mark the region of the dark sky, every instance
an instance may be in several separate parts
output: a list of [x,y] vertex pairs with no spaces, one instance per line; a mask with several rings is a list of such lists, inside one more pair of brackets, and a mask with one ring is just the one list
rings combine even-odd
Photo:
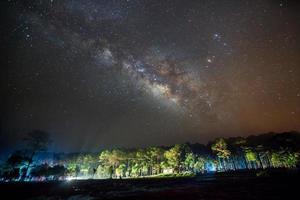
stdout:
[[101,1],[81,0],[47,0],[17,1],[1,1],[1,97],[1,151],[16,147],[24,133],[33,129],[41,129],[51,133],[53,140],[52,150],[67,151],[93,150],[109,147],[136,147],[152,145],[165,145],[187,142],[205,142],[216,137],[246,135],[272,131],[300,130],[300,45],[299,41],[300,29],[300,2],[284,0],[238,0],[234,1],[208,0],[189,1],[161,0],[146,1],[138,0],[117,1],[111,0]]

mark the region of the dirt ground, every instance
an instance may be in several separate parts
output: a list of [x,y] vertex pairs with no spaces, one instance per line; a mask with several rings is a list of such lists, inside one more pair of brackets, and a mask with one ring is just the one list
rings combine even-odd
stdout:
[[128,199],[132,200],[139,199],[143,200],[147,199],[151,200],[160,199],[173,199],[171,200],[181,199],[185,200],[192,199],[199,199],[207,200],[211,199],[230,200],[241,199],[245,200],[272,199],[296,199],[299,192],[299,171],[279,171],[275,172],[240,172],[228,173],[208,174],[190,178],[155,178],[111,180],[91,180],[51,182],[19,183],[0,183],[0,192],[3,199],[67,199],[71,200],[86,199]]

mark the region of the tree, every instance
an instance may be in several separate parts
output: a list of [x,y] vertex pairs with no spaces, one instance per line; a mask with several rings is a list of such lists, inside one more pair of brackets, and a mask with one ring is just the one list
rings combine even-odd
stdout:
[[[17,170],[21,171],[21,175],[20,173],[19,175],[23,176],[24,170],[25,169],[21,167],[25,164],[25,163],[29,161],[29,158],[24,155],[21,151],[17,151],[15,152],[10,156],[6,162],[9,167],[11,170],[12,171],[17,171]],[[16,176],[16,173],[13,174]],[[14,178],[19,178],[17,177],[16,177]]]
[[109,150],[105,150],[103,151],[102,151],[99,157],[99,161],[101,166],[107,170],[109,174],[109,177],[112,178],[113,171],[112,169],[115,164],[111,159],[111,152]]
[[75,170],[75,177],[77,178],[80,172],[80,168],[79,165],[76,165]]
[[86,153],[88,154],[79,154],[77,157],[75,172],[76,174],[76,167],[78,170],[78,168],[80,169],[76,176],[81,172],[81,175],[86,176],[94,177],[94,168],[95,170],[98,166],[99,162],[97,155],[90,154]]
[[151,147],[147,149],[147,154],[149,159],[150,165],[150,173],[149,175],[157,174],[161,173],[161,167],[160,163],[161,163],[163,159],[164,153],[163,149],[158,147]]
[[125,160],[125,157],[124,152],[120,151],[122,150],[115,149],[111,151],[107,150],[102,151],[99,157],[99,160],[102,167],[106,168],[109,174],[110,179],[111,178],[116,174],[115,171],[117,167],[122,163],[120,162]]
[[46,162],[45,164],[39,165],[35,167],[30,171],[30,175],[33,177],[35,177],[39,178],[43,177],[47,179],[50,178],[54,180],[57,180],[62,177],[63,178],[64,178],[67,172],[67,170],[64,166],[60,165],[49,166]]
[[138,149],[136,152],[135,159],[135,163],[134,170],[136,174],[136,175],[141,176],[148,175],[150,174],[150,170],[151,160],[149,152],[148,152],[144,149]]
[[185,169],[188,171],[195,173],[203,172],[205,168],[205,159],[202,157],[191,152],[187,154],[185,159],[184,162]]
[[214,144],[212,144],[211,148],[213,152],[216,152],[217,156],[220,160],[222,166],[224,170],[228,169],[226,167],[226,163],[223,162],[225,161],[230,157],[231,153],[228,149],[227,146],[227,144],[223,138],[220,138],[216,140]]
[[296,166],[299,161],[299,153],[293,152],[291,152],[286,149],[283,149],[279,151],[273,151],[271,155],[271,161],[273,166],[275,167],[279,167],[292,168],[296,167]]
[[256,151],[257,159],[259,162],[260,168],[263,168],[270,167],[269,154],[269,153],[265,148],[263,145],[260,144],[256,146],[255,151]]
[[64,178],[66,174],[67,170],[64,166],[60,165],[56,165],[54,166],[49,168],[48,176],[53,176],[54,181],[55,180],[58,180],[60,178]]
[[196,162],[196,155],[192,153],[188,153],[186,156],[186,158],[184,162],[184,165],[186,169],[190,171],[194,171],[194,166]]
[[203,173],[205,169],[205,164],[206,160],[202,157],[198,156],[196,156],[195,162],[193,168],[194,172],[197,173],[201,172]]
[[62,164],[66,166],[67,170],[67,174],[72,177],[76,177],[76,179],[79,175],[81,170],[80,167],[80,163],[78,161],[78,156],[77,154],[73,154],[71,155],[67,158],[67,159],[60,163],[58,164]]
[[258,159],[257,160],[257,155],[251,148],[247,148],[246,150],[245,148],[245,155],[246,159],[251,166],[251,168],[255,168],[257,167],[257,163]]
[[41,178],[42,177],[48,177],[49,175],[49,170],[50,166],[47,163],[33,167],[31,171],[30,172],[30,176],[33,177]]
[[126,165],[123,163],[119,165],[116,169],[116,173],[117,177],[124,177],[126,173]]
[[24,140],[27,144],[28,150],[30,153],[29,160],[27,165],[25,169],[25,174],[22,178],[23,181],[27,175],[28,171],[29,168],[33,161],[33,159],[37,152],[39,152],[47,150],[48,146],[50,143],[50,136],[47,132],[39,130],[34,130],[32,131],[27,133],[24,139]]
[[237,158],[237,163],[235,165],[235,169],[248,169],[248,162],[245,155],[245,145],[247,144],[247,140],[243,138],[234,138],[232,143],[231,145],[231,149],[234,153]]
[[184,161],[186,157],[186,156],[190,151],[190,149],[186,146],[188,145],[182,145],[176,144],[175,146],[171,148],[167,151],[164,154],[166,161],[167,166],[171,168],[172,169],[174,173],[180,173],[184,165]]
[[9,158],[8,157],[7,164],[14,168],[17,167],[22,167],[23,164],[27,162],[28,162],[29,158],[20,151],[18,151],[14,152]]

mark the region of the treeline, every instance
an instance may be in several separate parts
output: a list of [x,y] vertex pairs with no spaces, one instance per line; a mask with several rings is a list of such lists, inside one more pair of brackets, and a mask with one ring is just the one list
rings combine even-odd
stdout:
[[230,138],[219,138],[205,145],[201,144],[179,144],[169,147],[151,147],[143,149],[118,149],[104,150],[98,153],[59,154],[51,159],[34,159],[34,155],[39,151],[38,147],[29,154],[19,151],[11,155],[1,169],[3,179],[18,180],[34,180],[76,178],[114,178],[137,177],[171,174],[175,175],[204,173],[212,171],[224,171],[273,168],[295,168],[299,166],[300,146],[300,134],[296,132],[287,132],[285,133],[270,133],[244,138],[240,137]]

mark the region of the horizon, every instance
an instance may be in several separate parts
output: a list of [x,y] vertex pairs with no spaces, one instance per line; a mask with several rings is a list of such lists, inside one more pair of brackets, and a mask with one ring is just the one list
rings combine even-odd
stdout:
[[[269,135],[269,136],[274,135],[280,135],[288,133],[289,134],[299,134],[300,137],[300,133],[299,131],[291,130],[292,131],[276,132],[271,132],[252,134],[244,136],[242,136],[216,137],[204,143],[198,142],[200,141],[191,142],[187,141],[187,142],[168,144],[161,144],[163,145],[155,144],[146,146],[126,147],[119,146],[101,147],[97,148],[99,149],[89,150],[85,150],[65,151],[53,150],[51,147],[51,140],[49,147],[44,151],[39,152],[37,155],[48,154],[63,154],[67,155],[74,154],[97,154],[100,152],[107,150],[114,150],[116,149],[128,151],[132,151],[140,149],[147,149],[153,147],[157,147],[164,148],[168,149],[175,145],[180,144],[194,145],[198,144],[207,147],[217,140],[221,138],[225,139],[226,141],[232,139],[236,139],[240,138],[247,139],[250,137],[257,137]],[[4,160],[8,159],[6,158],[11,155],[17,151],[22,151],[26,149],[23,142],[23,144],[14,149],[8,149],[8,151],[4,151],[0,153],[0,160],[4,161]]]

